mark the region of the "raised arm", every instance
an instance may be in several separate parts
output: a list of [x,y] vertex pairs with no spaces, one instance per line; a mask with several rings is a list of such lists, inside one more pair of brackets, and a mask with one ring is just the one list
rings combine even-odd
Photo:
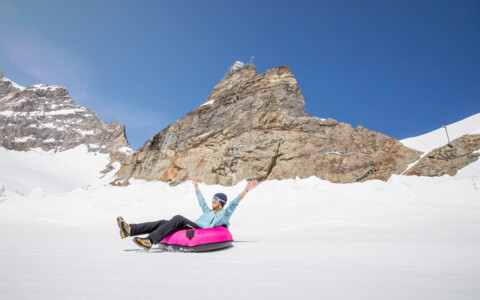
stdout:
[[258,185],[258,181],[256,180],[248,182],[246,188],[233,200],[231,202],[226,209],[225,215],[228,216],[232,215],[239,203],[245,196],[249,191],[253,189]]
[[199,204],[202,209],[203,212],[205,212],[209,211],[209,208],[205,201],[205,200],[202,194],[199,189],[198,184],[198,182],[196,178],[192,178],[192,183],[194,186],[196,194]]

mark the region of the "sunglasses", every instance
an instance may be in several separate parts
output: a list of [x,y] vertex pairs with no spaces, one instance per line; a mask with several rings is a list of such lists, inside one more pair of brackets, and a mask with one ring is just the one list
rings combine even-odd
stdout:
[[217,196],[213,196],[213,199],[212,200],[216,202],[220,202],[223,200],[221,199]]

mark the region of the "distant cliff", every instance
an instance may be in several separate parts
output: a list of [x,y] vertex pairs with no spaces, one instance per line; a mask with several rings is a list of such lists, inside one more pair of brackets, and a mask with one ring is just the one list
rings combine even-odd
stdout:
[[123,160],[132,151],[126,139],[124,126],[113,122],[107,124],[99,119],[92,110],[75,104],[68,94],[66,89],[58,86],[36,85],[25,88],[20,86],[8,79],[0,71],[0,146],[10,150],[27,151],[33,148],[40,148],[45,151],[62,151],[74,148],[79,145],[86,145],[90,151],[110,154],[111,162]]
[[137,151],[125,159],[118,173],[120,183],[132,178],[169,182],[174,185],[194,177],[208,184],[232,185],[244,179],[257,179],[261,180],[316,176],[334,182],[348,182],[375,179],[387,180],[392,174],[399,174],[420,157],[420,152],[406,147],[394,138],[360,127],[355,128],[332,119],[320,119],[305,113],[305,103],[298,85],[289,67],[282,66],[271,69],[260,75],[253,66],[236,63],[215,87],[203,104],[172,124],[150,139]]

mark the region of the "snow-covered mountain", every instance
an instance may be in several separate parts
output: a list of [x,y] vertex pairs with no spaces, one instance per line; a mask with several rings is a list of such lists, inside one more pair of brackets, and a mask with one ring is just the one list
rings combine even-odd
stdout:
[[104,175],[100,171],[108,172],[118,167],[118,162],[133,152],[126,139],[124,126],[113,122],[107,124],[98,118],[93,111],[88,108],[75,104],[65,88],[43,84],[35,85],[26,88],[19,85],[7,78],[0,71],[0,166],[2,170],[0,174],[0,181],[10,189],[26,194],[36,187],[44,189],[49,192],[64,192],[96,182]]
[[[0,299],[126,299],[154,297],[173,299],[207,299],[218,297],[219,286],[232,299],[477,299],[480,295],[478,284],[480,280],[480,160],[461,168],[454,176],[429,177],[393,175],[387,182],[376,180],[360,183],[336,184],[314,177],[304,179],[270,180],[263,182],[242,201],[231,219],[231,231],[235,241],[233,247],[224,251],[199,254],[161,252],[154,247],[147,255],[128,239],[120,240],[115,218],[120,215],[132,223],[167,219],[178,213],[194,221],[200,212],[191,182],[185,182],[173,187],[163,182],[132,179],[129,186],[111,186],[114,173],[101,174],[106,164],[112,163],[125,148],[123,126],[107,125],[97,118],[91,110],[75,105],[64,88],[41,85],[24,88],[7,79],[0,73],[0,239]],[[457,148],[455,143],[467,135],[474,136],[480,133],[480,113],[446,126],[451,142],[449,147],[444,127],[417,137],[401,141],[404,145],[423,152],[426,157],[445,147]],[[242,191],[246,183],[242,181],[233,186],[199,184],[207,200],[216,192],[225,192],[230,200]]]
[[65,88],[43,84],[35,85],[25,88],[8,79],[0,71],[0,146],[10,150],[25,151],[38,148],[47,151],[57,152],[72,149],[80,145],[86,146],[90,152],[106,153],[110,155],[112,161],[118,161],[124,158],[131,150],[125,136],[125,126],[113,122],[107,124],[99,119],[91,109],[75,104]]

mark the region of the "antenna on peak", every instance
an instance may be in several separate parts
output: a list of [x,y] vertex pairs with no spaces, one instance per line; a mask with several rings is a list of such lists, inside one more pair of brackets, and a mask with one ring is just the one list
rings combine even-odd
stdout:
[[254,64],[254,56],[250,56],[250,59],[249,64],[253,66]]

